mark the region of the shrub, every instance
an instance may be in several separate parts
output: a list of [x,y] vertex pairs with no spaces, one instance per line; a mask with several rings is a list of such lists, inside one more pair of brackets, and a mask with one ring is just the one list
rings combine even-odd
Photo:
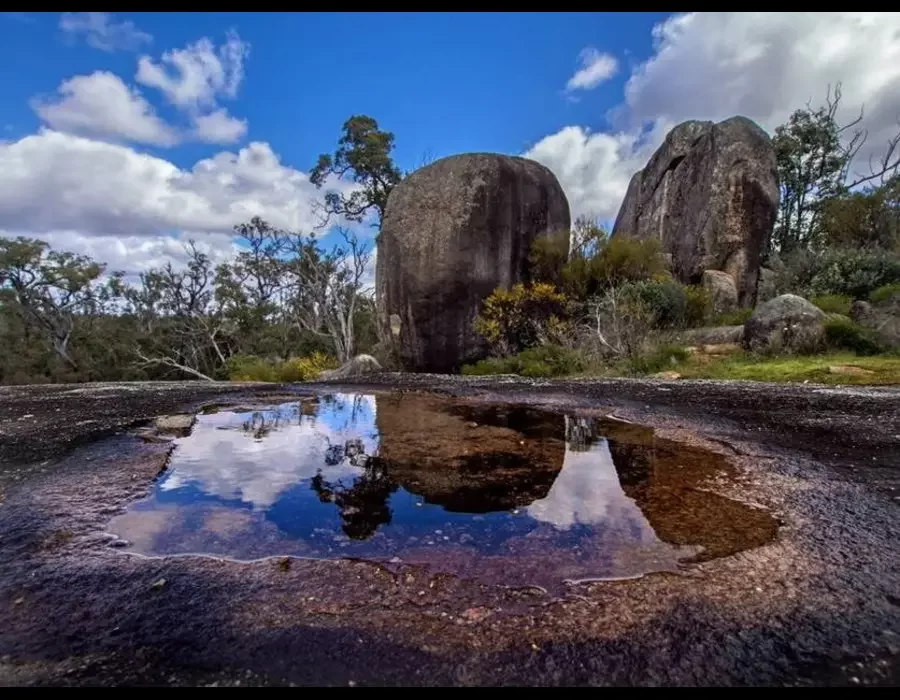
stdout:
[[651,326],[658,328],[673,328],[681,326],[684,320],[687,303],[687,299],[683,286],[672,280],[665,281],[647,281],[633,282],[624,286],[625,293],[642,304],[650,315]]
[[637,240],[620,236],[611,239],[597,254],[590,257],[576,255],[563,269],[563,278],[566,292],[572,297],[582,299],[599,294],[603,290],[630,282],[644,281],[668,276],[665,262],[659,242],[655,239]]
[[673,345],[663,344],[644,353],[633,355],[629,360],[630,370],[636,374],[649,374],[659,372],[673,367],[686,361],[690,354],[682,347]]
[[886,285],[900,283],[900,259],[883,250],[850,250],[830,250],[820,258],[809,284],[810,290],[814,295],[846,295],[854,299],[868,298],[876,289]]
[[231,357],[228,363],[228,376],[231,381],[289,382],[308,381],[316,379],[323,370],[335,368],[339,365],[335,359],[320,352],[314,352],[308,357],[292,358],[285,362],[272,362],[256,356],[243,355]]
[[229,359],[227,365],[229,379],[233,381],[258,381],[273,382],[278,381],[277,373],[274,365],[257,356],[249,355],[236,355]]
[[887,302],[895,295],[900,296],[900,282],[895,282],[897,283],[886,284],[879,287],[872,292],[870,296],[870,301],[877,304]]
[[826,341],[830,347],[837,349],[852,350],[859,355],[868,356],[879,354],[883,349],[874,336],[872,332],[845,318],[827,320],[824,325]]
[[809,300],[825,313],[836,313],[844,316],[848,316],[850,312],[850,307],[853,301],[850,296],[839,294],[831,294],[813,297]]
[[535,282],[557,283],[560,278],[561,272],[567,262],[569,253],[569,231],[562,231],[543,236],[538,236],[534,241],[531,248],[529,259],[532,278]]
[[339,364],[336,359],[319,352],[315,352],[307,357],[292,358],[280,365],[277,369],[279,380],[285,382],[302,382],[317,379],[320,373],[325,370],[338,368]]
[[475,330],[488,341],[494,352],[500,355],[514,354],[527,348],[548,343],[562,337],[568,329],[568,306],[566,297],[551,284],[537,283],[529,287],[519,284],[508,290],[498,289],[485,300],[482,310],[475,322]]
[[711,299],[707,290],[697,286],[685,286],[671,279],[631,282],[623,286],[623,292],[640,305],[649,313],[651,326],[658,329],[673,329],[702,325],[708,316],[711,305]]
[[569,375],[583,370],[584,365],[579,355],[573,351],[556,345],[547,345],[527,349],[513,356],[502,358],[488,358],[473,364],[463,366],[462,374],[470,376],[482,375],[515,374],[527,377],[553,377]]
[[684,327],[696,327],[705,325],[709,319],[712,311],[712,298],[709,290],[700,285],[691,285],[683,287],[686,297],[685,315],[683,321]]

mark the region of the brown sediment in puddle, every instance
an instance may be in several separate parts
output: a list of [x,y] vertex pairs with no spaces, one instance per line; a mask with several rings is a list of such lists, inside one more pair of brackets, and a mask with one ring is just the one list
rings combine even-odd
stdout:
[[247,560],[270,556],[367,559],[380,562],[421,564],[440,571],[506,585],[555,587],[567,580],[630,578],[652,572],[677,571],[684,562],[710,559],[764,544],[774,538],[778,524],[771,514],[714,492],[718,485],[734,478],[734,470],[721,455],[656,437],[651,429],[613,421],[570,416],[518,406],[475,405],[418,395],[337,395],[270,406],[250,406],[200,415],[191,436],[178,440],[168,468],[149,497],[112,522],[111,531],[131,541],[131,551],[149,555],[204,554]]
[[661,540],[676,546],[699,546],[704,549],[693,559],[700,561],[725,556],[770,542],[776,535],[778,523],[770,512],[712,492],[717,480],[726,481],[735,477],[735,469],[723,455],[702,448],[655,437],[651,429],[639,427],[624,428],[608,423],[604,432],[610,436],[609,446],[624,492],[637,503]]

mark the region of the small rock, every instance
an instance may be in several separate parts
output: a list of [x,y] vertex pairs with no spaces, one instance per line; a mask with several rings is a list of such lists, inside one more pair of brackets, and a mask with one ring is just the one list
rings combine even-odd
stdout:
[[19,597],[21,598],[17,598],[14,602],[14,605],[22,605],[20,604],[24,603],[24,597]]
[[151,589],[158,591],[163,589],[167,583],[167,581],[164,577],[159,579],[151,584]]
[[155,422],[155,427],[158,433],[163,434],[170,434],[180,436],[186,436],[190,431],[196,419],[194,415],[182,414],[163,416],[158,417]]
[[474,607],[466,610],[462,613],[461,617],[470,623],[476,623],[481,621],[490,616],[492,612],[489,608],[483,607]]
[[651,378],[658,379],[671,380],[675,380],[680,379],[682,375],[679,373],[671,370],[661,372],[651,375]]
[[867,376],[875,374],[876,372],[852,365],[834,365],[829,367],[829,373],[837,375],[860,376]]
[[740,344],[736,343],[720,343],[716,344],[704,344],[702,347],[702,353],[710,355],[724,355],[734,353],[741,350]]

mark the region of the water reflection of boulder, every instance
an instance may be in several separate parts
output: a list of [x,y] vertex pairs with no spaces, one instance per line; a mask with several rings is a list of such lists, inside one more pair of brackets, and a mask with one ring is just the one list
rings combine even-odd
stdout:
[[[672,545],[699,545],[704,548],[699,560],[724,556],[767,543],[775,537],[778,521],[768,512],[708,491],[715,476],[729,473],[732,469],[720,454],[654,437],[649,429],[630,429],[609,440],[609,448],[622,488],[629,497],[634,499],[660,539]],[[607,430],[614,436],[619,431]]]
[[390,478],[407,490],[420,496],[428,503],[440,505],[450,512],[482,513],[514,509],[546,496],[562,467],[565,451],[563,417],[515,407],[450,406],[433,399],[417,396],[378,396],[376,420],[381,437],[379,455],[388,465]]

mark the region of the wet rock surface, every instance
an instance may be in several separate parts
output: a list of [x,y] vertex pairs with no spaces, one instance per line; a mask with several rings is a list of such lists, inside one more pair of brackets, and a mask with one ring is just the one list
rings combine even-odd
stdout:
[[[895,685],[900,679],[900,608],[898,604],[897,446],[900,434],[898,390],[714,382],[481,380],[384,374],[366,378],[365,391],[428,392],[479,404],[511,403],[650,424],[662,438],[720,453],[740,471],[739,482],[721,487],[722,495],[770,510],[782,523],[773,543],[692,565],[683,573],[579,586],[560,599],[535,590],[511,590],[403,565],[390,569],[363,562],[268,559],[250,564],[198,557],[143,558],[122,553],[104,524],[148,491],[165,465],[171,446],[109,431],[165,415],[191,412],[206,402],[271,402],[273,392],[282,400],[288,388],[221,385],[113,387],[43,388],[0,388],[0,489],[0,681],[8,684],[323,685],[674,684]],[[334,391],[333,384],[294,386],[295,395]],[[31,444],[56,431],[67,437],[39,450]]]

